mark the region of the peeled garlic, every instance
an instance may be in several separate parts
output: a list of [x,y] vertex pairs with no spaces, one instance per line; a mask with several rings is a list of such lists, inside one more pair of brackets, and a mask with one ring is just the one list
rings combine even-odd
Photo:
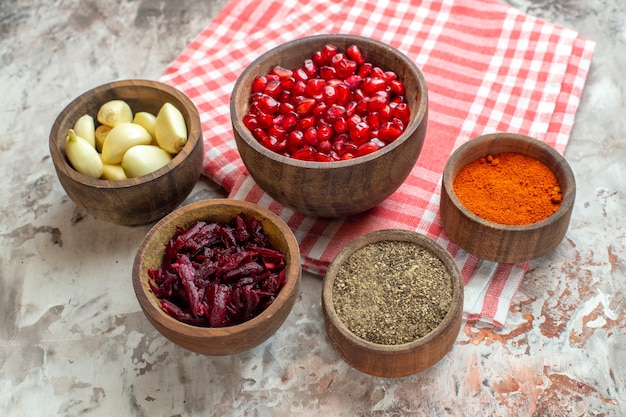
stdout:
[[120,164],[107,164],[103,163],[103,170],[102,174],[100,178],[106,180],[115,180],[115,181],[128,179],[124,171]]
[[127,177],[130,178],[136,177],[148,174],[155,171],[170,162],[172,158],[170,154],[158,146],[152,145],[138,145],[131,148],[124,154],[121,165]]
[[175,106],[167,101],[161,108],[156,116],[155,131],[156,140],[159,146],[166,151],[172,154],[176,154],[180,151],[187,141],[187,129],[183,115]]
[[[155,139],[155,131],[156,116],[151,113],[147,112],[137,112],[134,117],[133,123],[138,124],[145,128],[149,132],[151,136]],[[153,144],[157,144],[154,139]]]
[[94,147],[96,146],[95,135],[95,125],[94,120],[92,116],[88,114],[83,114],[75,123],[73,129],[75,131],[76,135],[86,140]]
[[139,125],[134,123],[126,122],[118,125],[109,132],[102,146],[102,162],[109,164],[113,164],[120,163],[125,152],[132,147],[138,145],[147,145],[151,143],[152,138],[146,129]]
[[101,152],[103,144],[108,134],[112,129],[110,126],[104,125],[99,125],[95,130],[95,146],[98,151]]
[[132,122],[133,118],[132,111],[129,105],[124,100],[111,100],[102,105],[99,110],[97,116],[97,120],[102,124],[112,127],[114,127],[121,123],[125,123]]
[[86,140],[76,135],[76,133],[73,129],[69,129],[66,140],[65,149],[66,155],[75,170],[83,174],[93,178],[98,178],[102,175],[103,167],[102,162],[98,153],[94,147]]

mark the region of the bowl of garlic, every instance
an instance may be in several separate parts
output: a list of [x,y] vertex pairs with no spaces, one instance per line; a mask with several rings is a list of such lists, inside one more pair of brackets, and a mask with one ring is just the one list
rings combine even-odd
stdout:
[[200,120],[196,107],[184,93],[166,84],[149,80],[122,80],[105,84],[87,91],[70,102],[57,117],[50,131],[49,143],[50,153],[60,183],[73,202],[98,219],[126,226],[144,225],[157,221],[178,207],[190,193],[201,174],[204,150]]

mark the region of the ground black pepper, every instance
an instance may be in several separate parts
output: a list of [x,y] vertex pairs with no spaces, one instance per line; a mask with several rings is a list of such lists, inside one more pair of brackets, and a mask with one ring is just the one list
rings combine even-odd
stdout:
[[378,344],[393,345],[407,343],[422,337],[432,331],[444,318],[452,305],[452,278],[443,262],[430,251],[414,243],[401,241],[382,241],[369,244],[354,252],[339,269],[334,281],[332,296],[336,313],[349,330],[362,339]]

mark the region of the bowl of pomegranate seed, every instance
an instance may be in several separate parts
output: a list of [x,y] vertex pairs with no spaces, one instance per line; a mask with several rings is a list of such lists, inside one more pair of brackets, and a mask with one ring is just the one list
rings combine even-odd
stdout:
[[111,82],[88,90],[70,102],[57,117],[50,131],[49,146],[51,156],[59,181],[69,197],[80,207],[98,219],[122,225],[133,226],[148,224],[158,220],[180,205],[190,193],[201,175],[204,151],[199,114],[196,107],[186,95],[174,87],[155,81],[134,79]]
[[336,34],[310,36],[283,44],[261,55],[244,70],[234,86],[230,104],[232,126],[239,153],[248,171],[259,186],[271,197],[280,203],[306,215],[331,218],[342,217],[363,212],[379,204],[397,190],[411,172],[421,151],[427,127],[428,95],[425,79],[413,61],[396,49],[378,40],[352,35]]
[[169,214],[152,227],[140,245],[133,264],[132,277],[135,294],[147,319],[163,336],[183,348],[206,355],[229,355],[252,349],[270,338],[283,324],[295,303],[301,279],[300,253],[297,241],[286,223],[273,213],[252,203],[227,199],[214,199],[186,205]]

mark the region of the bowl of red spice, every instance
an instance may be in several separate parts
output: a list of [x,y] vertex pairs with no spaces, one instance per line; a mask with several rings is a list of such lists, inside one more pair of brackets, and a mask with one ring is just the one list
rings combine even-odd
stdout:
[[426,236],[409,230],[390,229],[371,232],[356,239],[343,248],[330,265],[323,284],[322,301],[325,327],[329,341],[338,354],[352,367],[366,374],[383,377],[403,377],[421,372],[436,364],[452,349],[460,330],[463,308],[463,285],[460,271],[452,256],[442,247]]
[[523,262],[543,256],[555,248],[562,240],[568,229],[576,193],[575,179],[572,170],[564,157],[552,147],[541,141],[524,135],[512,133],[492,133],[472,139],[455,150],[447,162],[443,175],[440,212],[444,230],[461,248],[474,255],[487,260],[506,263]]
[[295,302],[298,293],[301,276],[300,257],[298,244],[291,230],[280,218],[269,211],[251,203],[226,199],[215,199],[190,204],[182,207],[165,217],[150,229],[139,248],[134,261],[132,275],[134,289],[141,308],[149,322],[165,337],[183,348],[206,355],[222,355],[235,354],[258,346],[272,336],[285,321]]
[[238,150],[247,169],[255,181],[267,194],[280,203],[306,215],[331,218],[347,216],[365,211],[377,205],[393,193],[406,179],[420,154],[427,126],[428,98],[426,81],[414,62],[397,49],[380,41],[355,35],[335,34],[310,36],[285,43],[261,55],[246,68],[236,82],[231,97],[231,120]]

